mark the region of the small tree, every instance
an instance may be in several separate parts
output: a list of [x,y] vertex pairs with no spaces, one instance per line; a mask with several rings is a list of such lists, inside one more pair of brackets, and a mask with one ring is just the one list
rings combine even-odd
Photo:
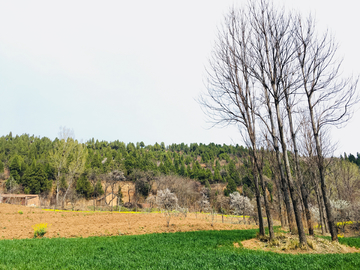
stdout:
[[202,192],[202,196],[200,200],[198,202],[199,207],[201,212],[206,212],[210,210],[211,209],[208,196],[207,195],[205,192]]
[[224,189],[224,194],[225,196],[229,196],[231,193],[236,192],[237,188],[235,183],[233,179],[230,176],[228,179],[228,183],[225,190]]
[[164,211],[165,211],[165,214],[167,222],[167,227],[169,227],[169,225],[171,217],[171,212],[175,209],[177,208],[178,199],[174,193],[171,193],[169,189],[164,189],[166,190],[160,190],[157,192],[157,196],[156,201],[157,205]]
[[348,201],[342,200],[335,200],[337,201],[330,200],[330,202],[335,223],[337,228],[341,227],[343,234],[345,231],[345,227],[347,223],[347,222],[351,221],[352,216],[350,204]]
[[234,211],[234,214],[239,215],[243,215],[244,223],[245,224],[246,222],[245,215],[250,213],[253,212],[254,208],[252,204],[251,203],[249,198],[241,195],[237,192],[234,192],[230,194],[230,209],[231,207]]

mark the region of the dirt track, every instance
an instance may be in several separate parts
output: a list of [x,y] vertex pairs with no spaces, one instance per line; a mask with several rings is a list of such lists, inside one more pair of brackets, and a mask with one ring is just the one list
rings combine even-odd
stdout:
[[163,213],[119,213],[115,212],[111,213],[107,212],[63,212],[45,211],[41,209],[7,204],[0,204],[0,239],[8,239],[33,238],[33,230],[32,226],[39,223],[48,223],[49,227],[45,237],[51,238],[56,237],[82,237],[112,235],[129,235],[153,233],[206,230],[222,230],[258,228],[254,225],[250,225],[230,224],[231,218],[226,218],[223,224],[221,216],[217,216],[213,226],[211,226],[211,216],[204,214],[198,214],[197,217],[194,213],[188,214],[186,218],[181,215],[175,217],[171,217],[170,226],[166,226],[166,219]]

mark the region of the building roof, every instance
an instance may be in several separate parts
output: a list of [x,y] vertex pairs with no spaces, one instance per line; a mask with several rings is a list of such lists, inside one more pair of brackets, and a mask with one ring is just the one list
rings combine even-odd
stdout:
[[38,197],[38,195],[32,194],[0,194],[0,197],[7,198],[21,198],[32,197],[30,198]]

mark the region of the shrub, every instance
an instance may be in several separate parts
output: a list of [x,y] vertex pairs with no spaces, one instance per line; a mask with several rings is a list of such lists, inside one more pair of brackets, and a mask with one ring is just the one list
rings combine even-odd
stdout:
[[37,224],[31,227],[34,229],[34,238],[41,237],[43,237],[47,231],[48,224],[46,223],[39,223],[41,224]]

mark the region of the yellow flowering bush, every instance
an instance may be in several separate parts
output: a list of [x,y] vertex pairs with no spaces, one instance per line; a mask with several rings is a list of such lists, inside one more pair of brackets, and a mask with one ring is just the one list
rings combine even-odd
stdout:
[[46,223],[42,223],[34,225],[32,227],[34,230],[34,238],[41,237],[43,237],[47,231],[48,224]]

